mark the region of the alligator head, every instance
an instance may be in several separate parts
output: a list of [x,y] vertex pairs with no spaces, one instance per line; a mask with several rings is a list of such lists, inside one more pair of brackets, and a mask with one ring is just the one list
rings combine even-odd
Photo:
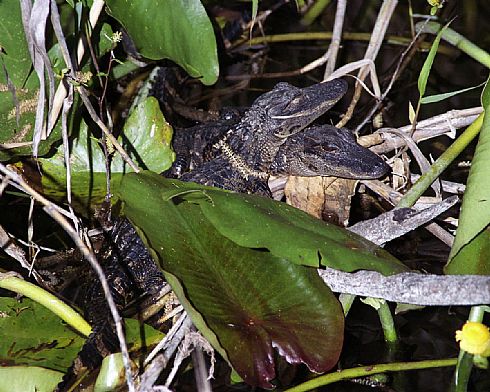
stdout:
[[291,136],[301,131],[313,121],[332,107],[345,93],[347,89],[347,83],[343,80],[337,79],[332,81],[317,84],[304,88],[298,88],[283,82],[276,85],[274,89],[258,97],[251,106],[244,114],[240,122],[227,133],[226,140],[234,154],[241,157],[251,169],[266,171],[272,162],[280,146]]
[[337,128],[327,125],[309,127],[302,132],[288,138],[286,142],[280,147],[271,168],[271,174],[284,174],[300,176],[332,176],[355,179],[371,179],[378,178],[386,174],[390,168],[380,157],[368,149],[358,144],[352,132],[344,128]]
[[331,81],[317,84],[304,88],[299,88],[285,82],[278,83],[273,90],[263,94],[255,100],[250,108],[244,115],[242,122],[249,125],[255,130],[260,130],[264,132],[268,132],[279,138],[285,138],[295,134],[303,129],[313,121],[327,111],[336,103],[340,100],[347,90],[347,82],[341,79],[336,79]]

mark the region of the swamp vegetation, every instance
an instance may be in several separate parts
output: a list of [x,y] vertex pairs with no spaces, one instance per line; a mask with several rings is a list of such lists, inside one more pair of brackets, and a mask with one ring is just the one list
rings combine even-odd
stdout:
[[[132,0],[5,0],[0,2],[1,29],[0,116],[0,243],[0,391],[55,390],[95,329],[83,317],[93,281],[98,279],[116,338],[102,363],[81,366],[71,390],[128,391],[219,391],[276,389],[283,391],[490,391],[489,355],[490,251],[490,140],[489,30],[490,3],[478,0],[452,1],[272,0],[268,1]],[[162,177],[178,157],[172,148],[173,134],[239,118],[255,99],[282,81],[301,88],[337,78],[347,81],[348,93],[314,123],[350,129],[360,144],[381,156],[390,167],[390,173],[378,179],[276,176],[267,179],[272,198],[238,193]],[[104,242],[121,215],[131,222],[167,281],[158,305],[129,292],[123,307],[113,298],[117,281],[106,280]],[[145,319],[147,308],[158,307],[160,330]]]

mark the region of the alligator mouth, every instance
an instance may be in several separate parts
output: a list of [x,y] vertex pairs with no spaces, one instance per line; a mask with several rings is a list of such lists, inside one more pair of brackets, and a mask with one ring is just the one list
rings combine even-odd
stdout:
[[350,160],[346,158],[343,162],[338,162],[337,170],[332,170],[334,175],[345,178],[356,179],[376,179],[384,176],[391,170],[390,166],[380,157],[367,149],[362,152],[362,159],[352,159]]

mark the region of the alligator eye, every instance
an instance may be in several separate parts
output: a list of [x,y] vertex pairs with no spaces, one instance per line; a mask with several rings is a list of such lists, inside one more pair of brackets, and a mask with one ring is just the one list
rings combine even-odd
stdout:
[[326,144],[322,144],[322,151],[325,152],[330,153],[334,153],[338,151],[339,150],[337,146],[336,145]]

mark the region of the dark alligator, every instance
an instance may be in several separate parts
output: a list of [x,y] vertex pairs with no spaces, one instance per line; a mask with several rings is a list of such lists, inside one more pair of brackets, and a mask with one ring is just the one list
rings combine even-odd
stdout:
[[181,179],[244,193],[252,193],[268,195],[267,179],[271,175],[322,176],[332,175],[347,178],[361,179],[378,178],[385,174],[389,169],[388,165],[378,156],[357,143],[354,135],[348,129],[340,129],[327,125],[305,128],[312,121],[331,107],[345,94],[346,84],[343,80],[338,79],[330,82],[318,84],[304,89],[297,88],[287,83],[279,83],[271,91],[260,96],[244,114],[240,119],[235,111],[227,111],[222,121],[212,125],[202,125],[176,134],[173,144],[178,158],[167,175]]
[[235,110],[227,110],[219,121],[209,124],[205,124],[176,132],[174,136],[173,145],[177,158],[171,169],[170,174],[178,177],[188,170],[192,170],[202,165],[206,160],[210,160],[217,155],[217,151],[212,147],[221,140],[228,139],[238,146],[232,146],[238,154],[255,169],[268,166],[275,156],[277,150],[288,138],[304,129],[312,122],[326,112],[341,99],[347,90],[347,83],[339,78],[329,82],[316,84],[305,88],[298,88],[284,82],[277,84],[274,89],[259,96],[248,109],[242,112]]
[[[357,144],[354,136],[350,131],[327,125],[306,127],[336,103],[346,91],[346,82],[339,80],[300,89],[285,83],[280,83],[271,91],[260,96],[240,119],[236,115],[224,119],[215,126],[206,125],[178,133],[173,143],[179,157],[168,174],[186,181],[192,181],[236,191],[268,195],[267,178],[272,174],[313,176],[311,175],[333,175],[351,178],[376,178],[385,174],[389,168],[380,157]],[[118,220],[108,235],[108,240],[99,254],[117,304],[121,309],[136,296],[147,295],[157,297],[160,289],[165,283],[161,272],[150,256],[133,228],[126,219]],[[69,370],[58,390],[64,390],[83,369],[94,369],[100,362],[103,356],[118,349],[117,339],[100,283],[94,276],[85,296],[86,317],[94,326],[94,331],[87,341],[74,364]]]

